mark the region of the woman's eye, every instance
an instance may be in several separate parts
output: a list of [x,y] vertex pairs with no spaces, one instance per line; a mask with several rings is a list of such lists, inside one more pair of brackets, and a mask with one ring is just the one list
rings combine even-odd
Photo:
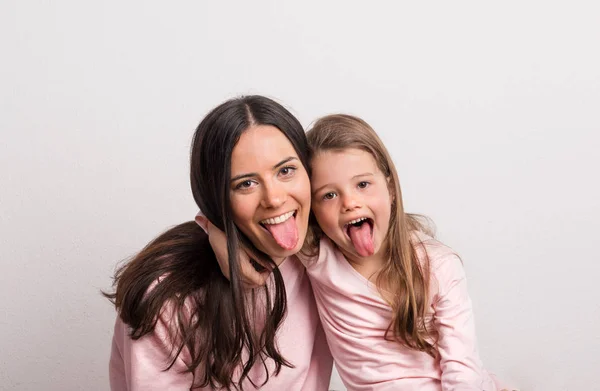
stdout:
[[323,199],[330,200],[335,198],[336,196],[336,194],[332,192],[327,192],[329,193],[324,194]]
[[241,182],[238,184],[237,184],[235,188],[238,189],[247,189],[251,187],[252,185],[252,181],[248,180]]
[[284,176],[289,176],[293,175],[296,170],[296,168],[292,166],[285,166],[280,169],[280,174]]
[[366,188],[367,186],[368,188],[369,182],[363,181],[361,182],[359,182],[358,187],[362,189]]

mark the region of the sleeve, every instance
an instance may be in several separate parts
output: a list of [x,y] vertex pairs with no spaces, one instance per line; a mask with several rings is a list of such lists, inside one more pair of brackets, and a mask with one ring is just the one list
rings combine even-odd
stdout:
[[208,233],[208,220],[201,210],[199,210],[195,217],[195,222],[204,230],[207,235]]
[[474,318],[471,300],[468,294],[465,272],[460,259],[456,254],[446,255],[434,272],[438,284],[438,293],[433,301],[435,327],[439,335],[438,346],[442,376],[441,382],[443,391],[483,391],[495,391],[497,386],[486,375],[477,351]]
[[130,339],[127,327],[118,316],[115,324],[109,370],[110,387],[112,391],[140,391],[189,390],[193,382],[193,376],[190,372],[183,373],[187,368],[182,357],[186,351],[182,351],[171,368],[165,371],[171,362],[170,354],[172,345],[169,338],[168,327],[164,315],[160,317],[153,332],[136,340]]

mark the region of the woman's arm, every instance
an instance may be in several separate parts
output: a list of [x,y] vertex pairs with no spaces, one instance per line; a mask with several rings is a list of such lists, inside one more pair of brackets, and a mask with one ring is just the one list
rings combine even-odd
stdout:
[[442,390],[483,390],[496,391],[496,386],[483,367],[477,351],[474,318],[471,300],[468,294],[466,278],[460,258],[454,254],[444,256],[444,258],[436,266],[432,266],[432,273],[438,285],[438,294],[433,301],[435,328],[439,334],[438,345],[442,375]]
[[112,391],[140,391],[189,390],[193,381],[192,373],[183,373],[187,368],[184,362],[187,352],[185,348],[177,358],[169,370],[165,371],[171,363],[172,344],[169,336],[166,316],[160,316],[153,331],[136,340],[131,339],[129,335],[129,328],[118,316],[115,324],[109,368],[110,387]]

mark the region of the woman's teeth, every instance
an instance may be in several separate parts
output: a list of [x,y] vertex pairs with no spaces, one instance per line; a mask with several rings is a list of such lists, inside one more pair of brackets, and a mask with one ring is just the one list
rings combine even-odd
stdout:
[[279,216],[272,218],[270,218],[260,221],[260,223],[265,225],[274,224],[279,224],[284,222],[294,215],[295,211],[290,211]]

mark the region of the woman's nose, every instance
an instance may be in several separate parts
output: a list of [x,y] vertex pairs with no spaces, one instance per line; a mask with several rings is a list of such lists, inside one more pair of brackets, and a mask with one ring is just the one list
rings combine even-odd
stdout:
[[261,205],[265,208],[276,208],[282,205],[286,201],[287,197],[287,192],[283,185],[279,184],[265,184],[264,189],[263,196],[261,201]]

